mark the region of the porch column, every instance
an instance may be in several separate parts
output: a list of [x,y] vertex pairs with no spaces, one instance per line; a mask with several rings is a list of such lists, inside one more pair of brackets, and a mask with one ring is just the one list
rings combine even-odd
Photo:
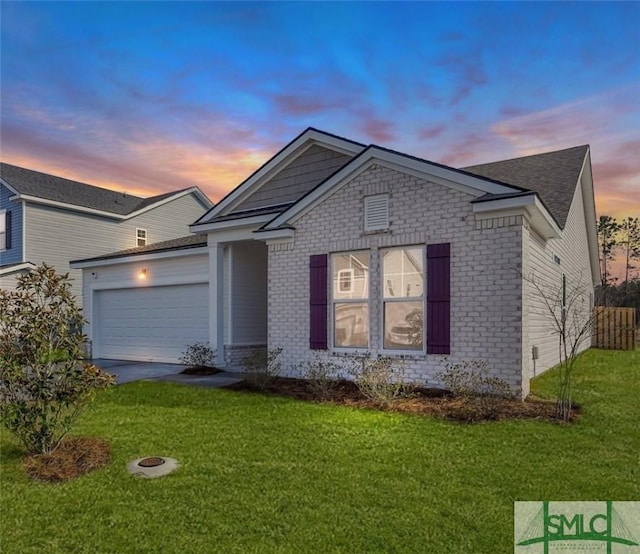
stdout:
[[220,367],[225,367],[224,346],[224,273],[223,269],[224,251],[224,247],[219,243],[209,243],[209,338],[210,348],[217,350],[215,364]]

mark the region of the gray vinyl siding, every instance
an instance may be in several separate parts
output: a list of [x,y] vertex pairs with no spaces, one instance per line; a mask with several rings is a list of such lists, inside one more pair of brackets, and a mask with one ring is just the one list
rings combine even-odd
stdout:
[[136,228],[143,228],[147,230],[147,238],[148,244],[189,235],[188,226],[204,213],[205,208],[193,195],[189,194],[130,219],[121,221],[73,211],[35,204],[26,204],[26,249],[30,261],[36,264],[44,262],[54,266],[60,272],[69,272],[73,282],[73,291],[80,301],[82,292],[81,281],[82,271],[69,269],[69,261],[92,257],[134,247],[136,246]]
[[[524,297],[523,316],[525,320],[523,342],[525,346],[523,364],[530,377],[538,375],[559,363],[559,337],[555,331],[551,314],[541,295],[532,283],[532,279],[545,291],[547,298],[562,294],[562,274],[566,276],[566,287],[568,295],[577,288],[584,292],[584,303],[578,303],[583,320],[587,319],[592,308],[593,294],[591,270],[588,246],[584,207],[581,186],[577,186],[576,190],[561,238],[544,241],[530,229],[527,234],[529,239],[524,241],[523,261],[524,273]],[[590,337],[587,337],[580,346],[579,351],[587,349],[590,345]],[[539,358],[534,361],[531,354],[533,345],[538,348]],[[554,255],[560,259],[559,265],[554,259]]]
[[253,194],[234,209],[234,211],[240,211],[262,207],[287,203],[296,201],[350,160],[352,157],[317,145],[313,145]]
[[228,344],[237,345],[267,344],[267,248],[261,241],[235,243],[232,248],[230,273],[231,277],[230,303],[231,323],[231,334],[228,338]]
[[23,213],[22,202],[8,200],[14,193],[4,186],[0,184],[0,210],[4,210],[11,211],[12,224],[11,227],[11,249],[0,251],[0,265],[5,265],[19,263],[24,261],[22,249],[22,221]]

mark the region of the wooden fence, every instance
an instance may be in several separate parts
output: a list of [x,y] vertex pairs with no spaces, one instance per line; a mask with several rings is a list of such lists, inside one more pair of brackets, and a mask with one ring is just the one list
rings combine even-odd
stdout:
[[628,350],[634,350],[636,346],[635,308],[615,307],[606,307],[598,306],[594,308],[594,346],[605,349]]

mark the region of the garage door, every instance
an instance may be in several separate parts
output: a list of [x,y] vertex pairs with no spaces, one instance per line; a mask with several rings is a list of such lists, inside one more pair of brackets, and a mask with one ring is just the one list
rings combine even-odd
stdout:
[[187,344],[208,341],[208,284],[190,284],[184,285],[98,291],[94,305],[93,324],[93,357],[100,358],[166,362],[176,362],[183,353]]

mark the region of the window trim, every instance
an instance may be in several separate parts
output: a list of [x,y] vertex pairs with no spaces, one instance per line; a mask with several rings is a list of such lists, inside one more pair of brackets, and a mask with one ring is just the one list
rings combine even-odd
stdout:
[[[380,284],[379,299],[379,316],[378,320],[379,330],[379,352],[385,355],[394,356],[427,356],[427,350],[426,322],[427,308],[427,280],[426,275],[427,261],[426,244],[408,244],[396,246],[380,248],[378,251],[379,257],[379,280]],[[423,286],[422,297],[401,297],[385,299],[385,289],[386,285],[385,281],[383,257],[387,251],[413,249],[421,249],[422,259],[422,266]],[[422,300],[423,316],[423,343],[421,349],[394,348],[385,348],[385,302],[417,302]]]
[[[372,253],[371,249],[360,249],[356,250],[329,252],[329,286],[330,294],[328,300],[331,324],[330,331],[330,348],[332,352],[341,353],[354,353],[358,351],[368,351],[371,347],[371,265]],[[333,277],[334,275],[334,257],[347,254],[350,255],[359,253],[367,253],[369,260],[369,268],[367,272],[367,298],[342,299],[336,299],[334,295]],[[336,304],[347,304],[345,303],[362,304],[367,304],[367,346],[344,346],[336,345],[336,329],[335,308]],[[352,286],[349,292],[353,292],[353,284],[354,280],[352,277]],[[349,271],[354,272],[350,268]]]
[[3,252],[7,250],[6,246],[7,228],[7,210],[3,208],[0,212],[0,218],[5,228],[4,233],[0,236],[2,239],[0,242],[0,251]]
[[[136,228],[136,233],[135,237],[136,243],[136,247],[140,247],[148,245],[148,236],[147,229],[143,228]],[[140,231],[144,232],[144,244],[139,244],[138,241],[143,239],[139,235]]]

